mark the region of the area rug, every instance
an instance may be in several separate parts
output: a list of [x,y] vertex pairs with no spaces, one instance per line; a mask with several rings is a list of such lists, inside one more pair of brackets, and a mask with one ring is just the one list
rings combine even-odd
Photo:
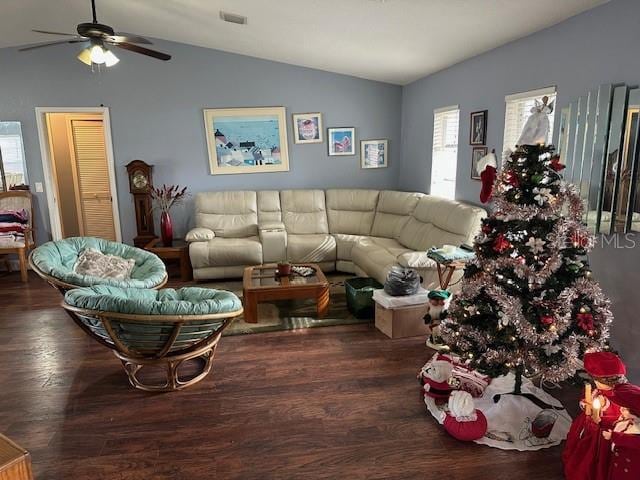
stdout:
[[[224,332],[225,336],[288,330],[294,330],[330,326],[356,324],[373,322],[373,317],[361,319],[355,317],[348,311],[344,281],[352,276],[340,274],[327,274],[327,279],[330,284],[330,301],[328,313],[322,318],[318,318],[316,312],[316,304],[314,300],[290,300],[258,303],[258,323],[246,323],[243,316],[236,319]],[[231,291],[242,298],[242,280],[236,281],[214,282],[201,283],[197,286]]]

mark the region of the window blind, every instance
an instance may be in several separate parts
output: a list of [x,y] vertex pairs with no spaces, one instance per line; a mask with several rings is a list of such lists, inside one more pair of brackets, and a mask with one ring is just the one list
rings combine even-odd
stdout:
[[2,159],[7,176],[12,176],[13,183],[21,183],[24,179],[24,154],[21,136],[16,134],[0,134],[0,148],[2,152]]
[[455,196],[455,188],[457,164],[458,137],[459,127],[459,111],[458,106],[453,106],[434,110],[434,118],[430,194],[453,199]]
[[[549,97],[549,103],[555,102],[556,96],[556,91],[555,86],[541,89],[505,96],[506,107],[505,114],[505,122],[503,146],[503,150],[509,149],[514,150],[518,139],[527,120],[531,114],[531,110],[534,106],[536,100],[540,100],[545,95]],[[548,115],[550,128],[547,140],[550,144],[552,140],[553,126],[555,107],[553,112]]]

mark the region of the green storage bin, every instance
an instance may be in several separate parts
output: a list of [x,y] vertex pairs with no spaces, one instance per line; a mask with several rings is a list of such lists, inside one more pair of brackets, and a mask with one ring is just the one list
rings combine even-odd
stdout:
[[348,311],[357,318],[374,318],[375,312],[375,306],[372,297],[374,290],[384,288],[381,284],[373,278],[356,277],[345,280],[345,283]]

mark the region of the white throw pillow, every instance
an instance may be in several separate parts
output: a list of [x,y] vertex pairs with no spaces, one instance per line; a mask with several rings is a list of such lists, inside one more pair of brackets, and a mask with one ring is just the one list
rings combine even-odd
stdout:
[[86,248],[79,256],[74,267],[74,272],[79,274],[99,277],[104,278],[111,278],[121,280],[129,279],[132,271],[135,265],[135,259],[126,259],[113,255],[104,254],[96,249],[90,248]]

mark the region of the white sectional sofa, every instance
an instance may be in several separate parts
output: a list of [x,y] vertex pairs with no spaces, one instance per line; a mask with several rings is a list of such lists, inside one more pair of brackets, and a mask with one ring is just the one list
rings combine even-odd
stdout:
[[385,190],[347,189],[310,190],[198,192],[195,201],[195,227],[186,235],[195,280],[241,277],[245,266],[281,261],[318,263],[324,271],[336,270],[374,278],[383,283],[393,264],[416,268],[423,278],[423,284],[426,288],[437,286],[436,264],[425,255],[429,247],[451,244],[471,243],[487,213],[479,207],[418,193]]

